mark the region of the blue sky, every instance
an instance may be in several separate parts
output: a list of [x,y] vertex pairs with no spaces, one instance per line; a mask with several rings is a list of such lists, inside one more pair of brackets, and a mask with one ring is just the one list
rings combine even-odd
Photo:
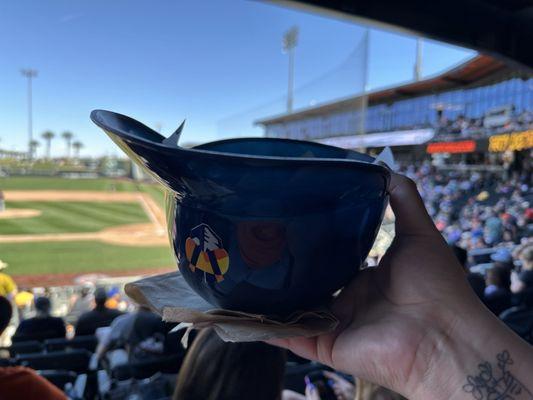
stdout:
[[[0,148],[25,150],[27,139],[26,83],[19,70],[30,66],[40,72],[34,83],[34,137],[49,129],[57,133],[69,130],[86,145],[82,154],[100,155],[121,153],[108,138],[89,121],[91,109],[102,108],[127,114],[155,128],[160,126],[163,134],[170,134],[184,118],[187,118],[182,141],[198,143],[231,135],[227,130],[228,116],[241,121],[250,117],[247,110],[254,109],[261,114],[262,105],[273,102],[282,107],[287,85],[287,55],[281,52],[281,35],[294,24],[300,29],[295,66],[295,87],[300,87],[320,76],[326,76],[313,86],[313,99],[319,102],[347,94],[345,80],[353,78],[348,87],[362,85],[360,52],[354,52],[367,28],[357,24],[285,8],[267,3],[238,0],[171,1],[125,0],[69,0],[37,1],[19,0],[0,3]],[[375,88],[412,79],[415,54],[415,38],[371,29],[370,39],[368,87]],[[471,56],[473,52],[427,40],[424,44],[423,75],[433,74]],[[61,156],[65,152],[63,140],[55,139],[52,144],[52,154]],[[257,129],[250,128],[250,134],[257,134]],[[327,90],[339,86],[339,92]]]

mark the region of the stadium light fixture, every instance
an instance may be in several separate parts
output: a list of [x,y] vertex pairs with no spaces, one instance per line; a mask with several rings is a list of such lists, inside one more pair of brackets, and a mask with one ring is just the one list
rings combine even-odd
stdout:
[[294,26],[286,32],[283,36],[282,46],[284,53],[288,53],[289,58],[288,75],[288,82],[287,105],[287,113],[291,113],[293,108],[293,98],[294,76],[294,48],[297,46],[299,30],[297,26]]

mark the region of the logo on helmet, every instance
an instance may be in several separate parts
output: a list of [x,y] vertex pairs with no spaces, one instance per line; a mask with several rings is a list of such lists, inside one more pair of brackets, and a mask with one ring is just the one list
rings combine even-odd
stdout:
[[218,282],[222,282],[224,274],[227,272],[229,265],[229,256],[227,252],[224,248],[221,240],[211,227],[206,224],[200,224],[192,229],[188,238],[186,239],[185,248],[186,257],[189,262],[189,268],[194,272],[198,270],[202,271],[206,280],[214,279]]

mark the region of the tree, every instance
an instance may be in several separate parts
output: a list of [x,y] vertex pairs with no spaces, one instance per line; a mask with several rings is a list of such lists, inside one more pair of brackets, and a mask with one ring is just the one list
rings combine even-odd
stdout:
[[51,142],[55,135],[53,132],[49,131],[45,131],[41,136],[46,142],[46,158],[49,159],[50,159]]
[[40,142],[36,140],[32,140],[29,142],[30,152],[30,157],[33,159],[35,155],[37,149],[40,145]]
[[84,147],[83,143],[79,141],[75,141],[72,145],[72,146],[74,149],[74,156],[75,158],[79,158],[80,149]]
[[66,157],[69,158],[70,158],[71,154],[71,149],[72,139],[74,135],[70,132],[68,131],[66,131],[61,134],[62,138],[66,140],[67,153]]

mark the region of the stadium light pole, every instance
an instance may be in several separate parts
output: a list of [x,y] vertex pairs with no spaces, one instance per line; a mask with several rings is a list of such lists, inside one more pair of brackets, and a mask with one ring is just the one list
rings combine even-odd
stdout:
[[415,81],[419,81],[421,79],[422,73],[422,38],[418,37],[416,43],[416,56],[414,70],[414,79]]
[[361,117],[360,121],[359,134],[365,135],[366,131],[366,119],[368,103],[368,95],[369,87],[368,82],[369,68],[369,57],[370,35],[370,30],[368,27],[365,31],[363,38],[363,73],[362,71],[363,79],[363,91],[361,109]]
[[37,76],[38,71],[33,69],[27,68],[29,69],[21,69],[21,74],[28,79],[28,137],[29,135],[28,142],[28,156],[30,159],[33,157],[31,143],[33,139],[33,135],[32,106],[32,79]]
[[294,26],[286,32],[283,36],[283,41],[282,43],[284,52],[288,53],[289,58],[288,73],[288,82],[287,105],[287,113],[291,113],[293,109],[293,97],[294,75],[294,50],[297,44],[299,31],[298,27]]

